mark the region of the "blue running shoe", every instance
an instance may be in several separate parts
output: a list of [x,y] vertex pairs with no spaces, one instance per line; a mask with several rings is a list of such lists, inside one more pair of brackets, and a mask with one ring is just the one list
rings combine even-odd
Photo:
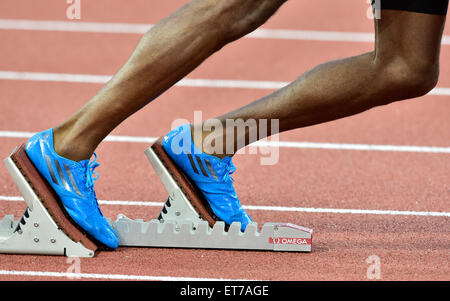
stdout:
[[163,139],[162,145],[164,149],[169,156],[175,163],[190,179],[202,193],[208,202],[215,215],[229,225],[233,222],[240,222],[242,232],[246,227],[252,220],[242,207],[233,186],[234,181],[230,175],[236,170],[231,157],[226,157],[222,159],[202,152],[195,146],[192,140],[190,124],[186,124],[179,127],[168,133]]
[[33,136],[28,142],[26,146],[26,150],[27,154],[39,172],[51,186],[59,197],[68,215],[83,229],[94,238],[109,248],[116,249],[119,244],[119,238],[102,214],[98,205],[94,187],[94,181],[98,178],[98,174],[94,173],[94,169],[100,165],[96,161],[97,155],[93,161],[85,160],[77,162],[62,157],[55,152],[53,144],[53,129],[49,129]]

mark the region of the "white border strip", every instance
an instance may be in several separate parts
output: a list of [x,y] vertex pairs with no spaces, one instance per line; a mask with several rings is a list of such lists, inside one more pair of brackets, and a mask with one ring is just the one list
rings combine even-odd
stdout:
[[316,149],[339,150],[369,151],[403,152],[433,153],[450,153],[450,147],[441,147],[419,146],[384,145],[364,144],[333,143],[302,142],[286,141],[259,141],[252,144],[252,146],[271,147],[291,148],[308,149]]
[[[243,209],[258,211],[294,212],[311,213],[320,213],[343,214],[355,214],[378,215],[390,215],[413,216],[422,216],[445,217],[450,217],[450,212],[440,212],[418,211],[409,211],[387,210],[356,209],[326,208],[289,207],[279,206],[267,206],[243,205]],[[130,206],[162,207],[164,202],[151,202],[133,201],[111,200],[100,200],[97,202],[101,205],[106,205],[113,206],[115,205]],[[23,197],[11,196],[4,196],[0,195],[0,201],[8,201],[17,202],[24,201]]]
[[152,281],[257,281],[259,280],[237,279],[211,278],[204,278],[164,276],[135,275],[117,274],[104,274],[82,273],[73,273],[38,271],[30,271],[8,270],[0,270],[0,275],[13,276],[45,277],[54,277],[61,278],[78,279],[82,278],[89,279],[96,279],[119,280],[129,280]]
[[[0,19],[0,29],[9,30],[55,31],[70,32],[108,33],[117,34],[145,34],[154,24],[107,23],[101,22],[81,22],[59,21],[44,21],[16,19]],[[317,41],[348,42],[374,42],[374,33],[356,32],[322,31],[304,30],[272,29],[262,29],[260,28],[247,35],[246,38],[267,39],[298,40]],[[442,40],[443,45],[450,45],[450,36],[444,36]]]
[[[103,84],[109,81],[112,76],[104,75],[75,74],[55,73],[33,72],[18,72],[14,71],[0,70],[0,80],[13,80],[36,81],[55,82],[78,83]],[[218,88],[234,88],[257,89],[278,89],[286,86],[290,82],[268,81],[236,80],[229,80],[195,79],[182,79],[174,86],[191,87]]]
[[[75,74],[57,73],[31,72],[18,72],[14,71],[0,70],[0,80],[13,80],[36,81],[55,82],[78,83],[100,84],[104,84],[110,80],[112,76],[104,75]],[[290,83],[289,82],[275,81],[236,80],[216,79],[189,79],[185,78],[176,83],[175,86],[184,87],[215,88],[224,88],[259,89],[274,90],[282,88]],[[450,96],[450,88],[435,88],[427,94],[429,95],[446,96]]]
[[0,19],[0,29],[7,30],[20,30],[43,31],[77,32],[100,33],[111,33],[115,34],[119,33],[126,34],[143,34],[149,30],[154,24],[141,24],[119,23],[93,22],[84,22],[58,21],[42,20],[10,19]]
[[[252,147],[273,147],[303,149],[314,149],[337,150],[369,151],[400,152],[428,153],[443,154],[450,154],[450,147],[424,146],[412,146],[390,145],[359,144],[337,143],[302,142],[288,141],[259,141],[251,144]],[[139,143],[151,144],[156,141],[158,137],[121,136],[110,135],[105,138],[105,142]],[[35,133],[31,132],[11,131],[0,131],[0,138],[31,138]]]

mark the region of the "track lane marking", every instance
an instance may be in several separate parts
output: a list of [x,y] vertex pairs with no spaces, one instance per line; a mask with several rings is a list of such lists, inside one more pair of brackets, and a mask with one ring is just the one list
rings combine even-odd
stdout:
[[[431,153],[440,154],[450,154],[450,147],[428,146],[387,145],[365,144],[335,143],[306,142],[286,141],[258,141],[251,144],[252,147],[276,147],[283,148],[306,149],[344,150],[357,151],[372,151],[395,152]],[[106,142],[137,143],[142,143],[151,144],[156,141],[158,137],[123,136],[122,136],[110,135],[103,140]],[[35,133],[31,132],[15,131],[0,131],[0,138],[31,138]]]
[[[0,70],[0,80],[13,80],[36,81],[56,82],[79,83],[103,84],[109,81],[113,77],[109,75],[72,74],[62,73],[32,72],[20,72],[4,70]],[[175,86],[188,87],[224,88],[262,89],[278,89],[286,86],[290,82],[268,81],[238,80],[190,79],[185,78],[176,83]]]
[[257,281],[259,280],[241,279],[210,278],[189,277],[169,276],[161,276],[139,275],[117,274],[109,274],[87,273],[69,273],[61,272],[39,271],[32,271],[10,270],[0,270],[0,275],[13,276],[47,277],[67,278],[72,279],[82,278],[87,279],[96,279],[119,280],[129,280],[152,281]]
[[[100,33],[121,34],[145,34],[154,24],[113,23],[99,22],[82,22],[56,21],[46,20],[48,21],[17,19],[0,19],[0,29],[7,30],[53,31],[72,32]],[[354,42],[371,43],[375,41],[374,33],[366,32],[350,32],[330,31],[308,30],[274,29],[259,28],[244,37],[244,38],[265,39],[297,40],[316,41],[347,42]],[[450,36],[443,36],[442,41],[442,45],[450,45]]]
[[[292,207],[280,206],[267,206],[247,205],[243,205],[243,209],[258,211],[294,212],[311,213],[322,213],[345,214],[354,214],[377,215],[423,216],[442,217],[450,217],[450,212],[417,211],[382,210],[360,209],[325,208]],[[113,206],[117,205],[128,206],[160,207],[164,206],[164,202],[148,202],[136,201],[114,200],[98,200],[98,204]],[[19,196],[6,196],[0,195],[0,201],[21,202],[25,200]]]
[[[0,70],[0,80],[12,80],[35,81],[56,82],[77,83],[100,84],[104,84],[110,80],[113,76],[107,75],[73,74],[63,73],[31,72],[21,72],[4,70]],[[289,84],[289,82],[277,81],[236,80],[220,79],[193,79],[185,78],[176,83],[175,86],[184,87],[213,88],[249,89],[256,89],[273,90],[280,89]],[[427,95],[446,96],[450,96],[450,88],[438,87],[430,91]]]

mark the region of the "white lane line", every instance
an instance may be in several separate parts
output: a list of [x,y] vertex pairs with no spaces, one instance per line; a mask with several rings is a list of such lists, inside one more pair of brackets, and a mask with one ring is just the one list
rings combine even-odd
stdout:
[[15,196],[4,196],[0,195],[0,201],[5,201],[20,202],[24,201],[23,197]]
[[108,33],[140,34],[142,34],[149,30],[154,24],[141,24],[119,23],[93,22],[78,22],[62,21],[40,20],[10,19],[0,19],[0,29],[9,30],[19,30],[42,31],[51,31],[74,32]]
[[307,148],[316,149],[339,150],[348,150],[371,151],[401,152],[408,152],[431,153],[450,153],[450,147],[417,146],[386,145],[362,144],[334,143],[320,143],[312,142],[270,141],[260,141],[253,144],[258,146],[273,147],[292,148],[309,149]]
[[[55,82],[78,83],[99,84],[103,84],[109,81],[112,76],[102,75],[76,74],[55,73],[33,72],[24,72],[6,71],[0,71],[0,80],[13,80],[36,81]],[[274,81],[237,80],[215,79],[217,80],[207,79],[189,79],[185,78],[176,83],[175,86],[184,87],[213,88],[255,89],[274,90],[285,87],[290,82]],[[429,92],[428,95],[446,96],[450,96],[450,88],[442,88],[438,87]]]
[[346,214],[353,214],[376,215],[389,215],[416,216],[422,216],[445,217],[450,217],[450,212],[409,211],[387,210],[381,210],[359,209],[347,209],[325,208],[316,208],[294,207],[270,206],[258,206],[248,205],[243,207],[248,210],[269,211],[292,212],[315,213],[323,213]]
[[[154,24],[109,23],[99,22],[81,22],[59,21],[46,21],[15,19],[0,19],[0,29],[9,30],[53,31],[72,32],[107,33],[118,34],[145,34]],[[328,31],[306,30],[272,29],[259,28],[247,35],[246,38],[265,39],[298,40],[317,41],[348,42],[355,42],[370,43],[374,42],[374,33],[368,32],[350,32]],[[443,45],[450,45],[450,36],[444,36],[442,40]]]
[[[384,210],[358,209],[327,208],[318,208],[296,207],[274,206],[243,205],[244,209],[258,211],[296,212],[313,213],[351,214],[381,215],[421,216],[446,217],[450,217],[450,212],[415,211]],[[158,207],[163,206],[164,202],[146,202],[136,201],[114,200],[99,200],[99,205],[112,205],[135,206]],[[9,201],[16,202],[23,201],[23,197],[11,196],[4,196],[0,195],[0,201]]]
[[161,276],[139,275],[115,274],[79,273],[52,272],[46,271],[31,271],[9,270],[0,270],[0,275],[13,276],[45,277],[53,277],[62,278],[77,279],[77,278],[92,279],[125,280],[157,281],[256,281],[258,280],[240,279],[211,278],[182,277],[174,276]]
[[14,80],[37,81],[59,82],[78,83],[84,83],[103,84],[107,82],[112,76],[99,75],[77,74],[52,73],[34,72],[26,72],[4,71],[0,71],[0,79],[7,80]]
[[[254,147],[262,147],[308,149],[342,150],[365,151],[403,152],[426,153],[445,154],[450,154],[450,147],[426,146],[383,145],[367,144],[330,143],[308,142],[282,141],[259,141],[251,144]],[[143,143],[150,144],[156,141],[158,137],[121,136],[120,136],[110,135],[105,138],[104,142],[112,142]],[[0,131],[0,138],[29,138],[34,134],[33,132],[11,131]]]
[[[18,72],[5,70],[0,72],[0,80],[13,80],[36,81],[55,82],[78,83],[103,84],[109,81],[112,76],[104,75],[74,74],[55,73],[33,72]],[[219,80],[203,79],[183,79],[174,85],[177,86],[185,87],[214,88],[232,88],[255,89],[268,89],[272,90],[281,88],[289,84],[288,82],[266,81],[238,80],[225,80],[217,79]]]
[[[0,80],[12,80],[35,81],[55,82],[78,83],[99,84],[103,84],[109,81],[112,76],[106,75],[73,74],[59,73],[31,72],[20,72],[4,70],[0,70]],[[255,89],[275,90],[282,88],[289,84],[289,82],[277,81],[236,80],[218,79],[189,79],[185,78],[176,83],[175,86],[184,87],[213,88]],[[450,88],[437,87],[428,93],[429,95],[446,96],[450,96]]]

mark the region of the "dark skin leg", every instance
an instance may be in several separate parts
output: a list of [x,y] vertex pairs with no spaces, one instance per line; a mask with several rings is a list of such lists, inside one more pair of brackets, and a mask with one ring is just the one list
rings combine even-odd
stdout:
[[[309,126],[353,115],[381,105],[385,105],[396,101],[413,98],[426,94],[435,86],[438,78],[440,45],[446,17],[434,15],[392,10],[383,10],[380,20],[375,21],[376,42],[374,51],[358,56],[325,63],[307,72],[287,86],[261,99],[218,117],[224,129],[223,131],[201,129],[204,123],[192,126],[194,143],[205,152],[220,157],[233,155],[241,146],[237,142],[238,138],[245,140],[245,146],[254,141],[249,137],[265,138],[264,133],[258,133],[258,127],[247,127],[239,137],[235,127],[226,127],[226,120],[256,120],[256,124],[262,119],[278,119],[280,132]],[[218,150],[215,144],[201,142],[221,141],[223,148]],[[227,147],[227,139],[231,134],[233,145]]]
[[[223,123],[227,119],[279,119],[280,132],[333,120],[362,112],[373,107],[426,94],[435,85],[438,75],[440,41],[446,17],[398,11],[383,11],[381,20],[376,21],[376,42],[375,51],[358,56],[326,63],[307,72],[288,86],[246,106],[218,117]],[[79,111],[62,124],[55,128],[55,149],[60,155],[76,161],[88,159],[101,141],[120,123],[166,90],[190,72],[208,57],[228,43],[239,38],[263,24],[286,0],[234,1],[194,0],[156,25],[144,36],[132,56],[110,82]],[[224,140],[224,149],[220,152],[203,147],[197,138],[208,136],[209,132],[195,132],[195,143],[206,152],[222,157],[226,148],[226,131],[219,134],[214,132],[215,138]],[[251,130],[245,132],[246,144],[253,142],[248,137]],[[235,143],[229,155],[233,155],[237,148]],[[259,140],[265,136],[258,135]]]
[[62,156],[77,161],[89,159],[100,142],[116,127],[123,121],[173,85],[193,70],[207,58],[227,44],[239,38],[252,31],[264,23],[287,0],[193,0],[155,25],[144,36],[130,58],[113,78],[82,108],[62,124],[54,129],[54,142],[56,152]]

